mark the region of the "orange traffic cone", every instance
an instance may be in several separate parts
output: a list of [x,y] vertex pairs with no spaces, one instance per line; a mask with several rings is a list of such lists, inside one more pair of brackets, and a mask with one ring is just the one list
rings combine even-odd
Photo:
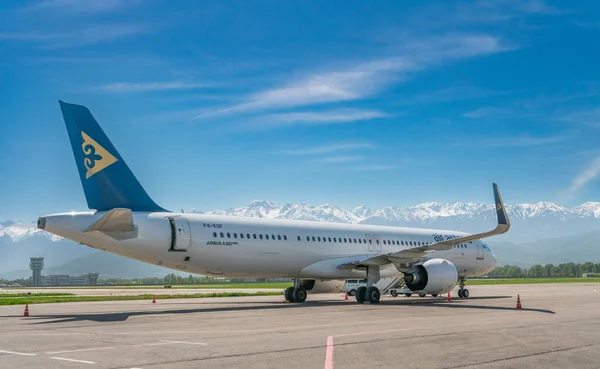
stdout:
[[517,304],[516,308],[518,309],[522,309],[522,306],[520,300],[520,295],[518,295]]
[[29,317],[29,314],[28,303],[26,303],[24,314],[23,316],[25,317]]
[[153,300],[152,303],[156,303],[156,299],[154,294],[153,296]]
[[349,297],[347,296],[349,296],[347,291],[345,294],[345,300],[349,300]]
[[447,301],[451,301],[451,297],[450,292],[448,292],[447,299]]

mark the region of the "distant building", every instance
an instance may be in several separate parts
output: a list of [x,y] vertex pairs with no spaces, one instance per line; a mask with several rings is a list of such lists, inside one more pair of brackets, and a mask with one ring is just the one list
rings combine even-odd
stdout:
[[84,285],[97,285],[99,273],[90,273],[81,276],[59,275],[54,275],[42,276],[43,286],[61,286]]

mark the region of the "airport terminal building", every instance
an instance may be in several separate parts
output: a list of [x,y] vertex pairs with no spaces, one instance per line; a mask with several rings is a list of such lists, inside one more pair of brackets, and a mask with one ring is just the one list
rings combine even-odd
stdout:
[[52,275],[42,276],[42,286],[62,286],[85,285],[96,285],[98,280],[99,273],[89,273],[84,275],[79,276],[61,275]]

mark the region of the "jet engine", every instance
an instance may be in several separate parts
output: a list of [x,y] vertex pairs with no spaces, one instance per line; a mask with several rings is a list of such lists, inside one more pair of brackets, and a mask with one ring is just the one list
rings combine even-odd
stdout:
[[406,285],[411,291],[418,293],[433,294],[437,294],[449,292],[456,286],[458,275],[455,265],[449,261],[444,259],[430,259],[424,263],[416,266],[416,270],[411,273],[405,273],[404,277]]
[[344,285],[345,281],[341,280],[301,280],[299,284],[311,293],[335,293],[340,292]]

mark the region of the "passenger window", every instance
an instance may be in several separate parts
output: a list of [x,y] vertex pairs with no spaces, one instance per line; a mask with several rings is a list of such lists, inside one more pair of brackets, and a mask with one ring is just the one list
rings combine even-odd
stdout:
[[315,238],[316,237],[312,236],[312,241],[315,242]]
[[265,237],[268,241],[269,239],[269,235],[267,235],[269,234],[265,235]]
[[373,243],[372,242],[371,238],[370,240],[369,238],[369,244]]
[[259,234],[259,238],[262,240],[263,239],[263,235],[261,234]]
[[234,238],[237,238],[237,233],[232,234],[234,235]]
[[306,236],[307,241],[310,241],[310,237],[308,236]]
[[347,243],[347,238],[342,239],[344,240],[344,243]]
[[222,231],[220,234],[221,239],[222,238],[224,238],[224,234]]
[[276,239],[275,235],[270,235],[272,236],[272,240],[275,240]]
[[337,242],[336,238],[334,236],[333,241],[333,242]]
[[231,238],[231,234],[229,233],[227,233],[227,238]]
[[250,234],[249,233],[246,235],[249,240],[250,238]]
[[321,238],[319,237],[317,237],[318,242],[322,241],[321,240]]
[[386,245],[387,245],[387,241],[385,240],[383,240],[383,244]]
[[244,234],[242,233],[240,233],[240,238],[244,239],[242,238],[244,238]]
[[256,239],[257,239],[257,235],[255,234],[253,234],[253,238]]
[[301,241],[301,237],[299,236],[297,236],[297,240],[300,241]]
[[287,241],[287,236],[286,235],[283,236],[285,241],[286,239]]
[[357,239],[354,239],[354,243],[357,243]]
[[281,235],[276,236],[278,237],[278,240],[281,240],[281,238],[282,240]]
[[328,241],[331,242],[332,242],[332,241],[331,237],[328,237]]
[[213,237],[217,238],[215,237],[217,237],[217,233],[215,232],[213,232]]

